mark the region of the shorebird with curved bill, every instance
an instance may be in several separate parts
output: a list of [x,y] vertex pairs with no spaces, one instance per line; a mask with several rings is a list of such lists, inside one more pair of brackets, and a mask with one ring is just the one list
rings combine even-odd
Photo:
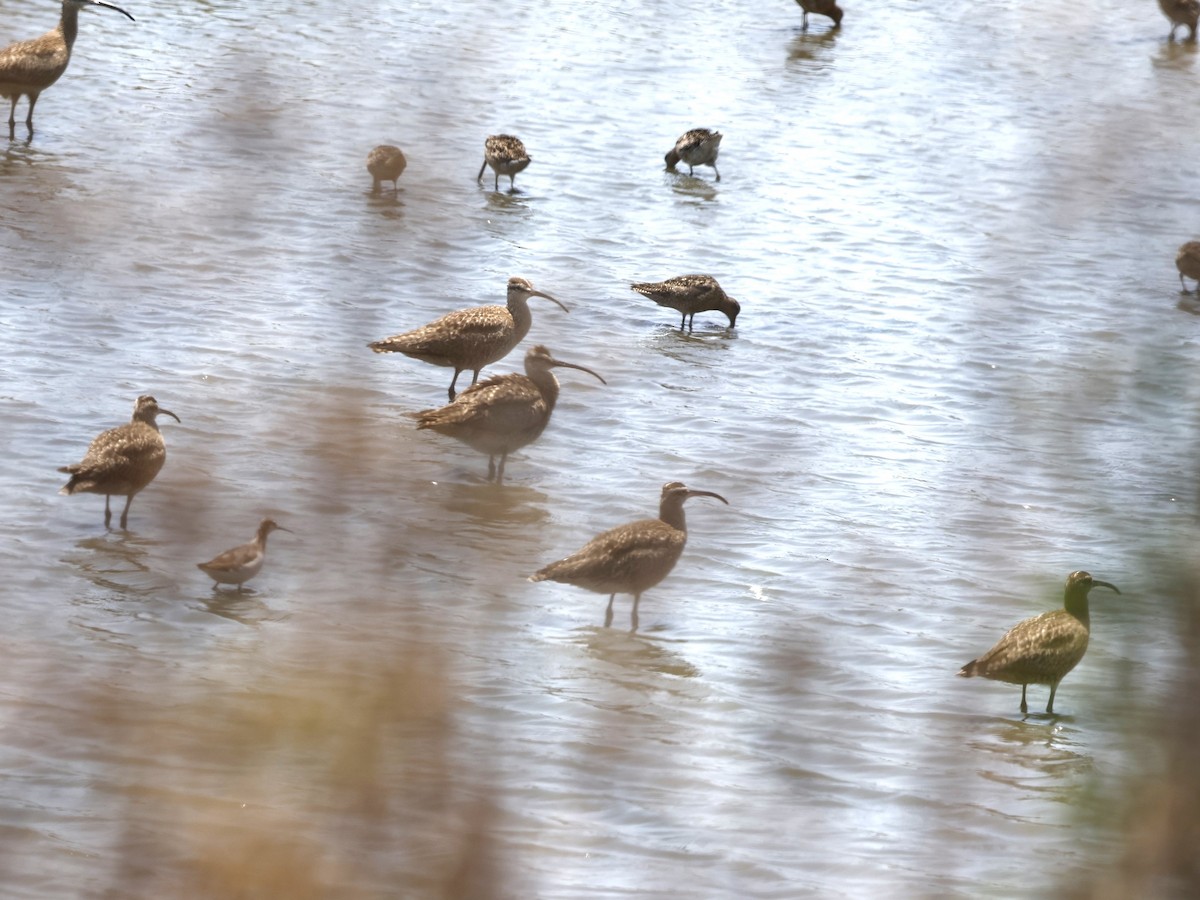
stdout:
[[1197,25],[1200,20],[1200,0],[1159,0],[1160,7],[1172,24],[1172,28],[1169,34],[1169,40],[1173,41],[1178,27],[1182,25],[1190,29],[1187,40],[1195,42],[1197,35]]
[[713,168],[716,175],[716,181],[721,181],[716,164],[723,135],[706,128],[691,129],[677,139],[674,147],[665,156],[666,168],[670,171],[675,171],[678,163],[682,161],[689,166],[689,175],[694,175],[694,166],[707,165]]
[[1114,584],[1094,579],[1088,572],[1074,571],[1067,577],[1064,608],[1024,620],[1012,628],[987,653],[965,665],[957,674],[962,677],[978,676],[1022,686],[1021,713],[1027,713],[1026,689],[1029,684],[1046,684],[1051,687],[1046,713],[1053,714],[1053,702],[1059,682],[1082,660],[1088,646],[1090,629],[1088,594],[1094,587],[1103,587],[1121,594]]
[[71,478],[59,492],[68,495],[87,492],[106,495],[105,526],[111,521],[110,495],[126,496],[126,502],[120,518],[120,528],[126,529],[129,510],[133,497],[151,483],[161,469],[166,459],[166,446],[156,422],[157,415],[167,415],[180,422],[174,413],[159,407],[153,395],[138,396],[130,423],[103,432],[92,441],[83,460],[76,464],[58,468],[59,472],[70,474]]
[[[555,359],[546,346],[538,345],[527,351],[524,362],[525,373],[494,376],[468,388],[446,406],[417,413],[418,429],[429,429],[454,438],[489,456],[488,480],[502,483],[507,455],[535,441],[545,429],[555,408],[559,393],[559,384],[552,371],[555,366],[588,372],[603,384],[608,384],[598,373],[584,366]],[[497,454],[499,459],[498,469],[495,461]]]
[[521,140],[511,135],[501,134],[487,137],[485,141],[485,157],[477,178],[477,183],[482,183],[483,173],[489,165],[494,171],[494,190],[498,190],[498,178],[503,175],[510,177],[510,190],[515,191],[515,175],[525,169],[531,161]]
[[830,18],[833,22],[835,28],[839,27],[843,16],[843,12],[834,0],[796,0],[797,4],[803,9],[802,27],[805,31],[808,26],[808,16],[810,12]]
[[613,616],[613,602],[617,593],[628,593],[634,596],[631,614],[631,631],[636,631],[639,623],[638,609],[642,593],[661,582],[674,568],[685,547],[687,535],[683,505],[690,497],[711,497],[729,505],[721,495],[708,491],[689,489],[681,482],[671,482],[663,485],[658,518],[641,520],[608,530],[594,538],[574,554],[544,567],[528,578],[534,582],[549,580],[569,584],[602,594],[609,593],[610,597],[606,610],[605,627],[610,627]]
[[242,593],[242,585],[251,578],[258,574],[264,564],[268,535],[276,530],[291,531],[269,518],[265,518],[261,522],[253,539],[248,543],[223,552],[206,563],[200,563],[196,566],[214,580],[214,591],[221,584],[236,584],[238,593]]
[[449,389],[449,400],[455,400],[457,378],[463,370],[473,370],[472,386],[477,383],[482,368],[505,357],[528,333],[533,319],[526,303],[530,297],[539,297],[549,300],[568,312],[567,307],[550,294],[534,289],[529,281],[520,277],[511,277],[507,287],[507,306],[490,305],[455,311],[419,328],[369,344],[370,349],[378,353],[398,352],[434,365],[453,368],[454,374]]
[[1189,241],[1180,246],[1175,261],[1178,270],[1183,294],[1192,293],[1187,290],[1184,280],[1185,276],[1198,282],[1196,290],[1200,291],[1200,241]]
[[398,179],[405,169],[407,164],[406,158],[400,149],[392,145],[380,145],[371,150],[368,156],[366,165],[369,173],[374,180],[372,194],[380,193],[383,181],[392,181],[394,190],[398,190]]
[[126,10],[102,0],[63,0],[60,22],[55,29],[37,38],[16,42],[0,50],[0,95],[11,100],[9,124],[11,135],[15,126],[15,109],[20,96],[27,96],[29,100],[28,112],[25,123],[29,131],[33,132],[33,111],[41,92],[55,83],[67,69],[78,30],[78,13],[83,6],[97,6],[115,10],[134,20]]
[[729,297],[712,276],[695,274],[675,277],[662,282],[632,284],[630,289],[653,300],[660,306],[671,308],[681,313],[681,332],[686,325],[689,331],[693,329],[695,313],[705,311],[720,311],[729,318],[729,327],[734,327],[741,308],[738,301]]

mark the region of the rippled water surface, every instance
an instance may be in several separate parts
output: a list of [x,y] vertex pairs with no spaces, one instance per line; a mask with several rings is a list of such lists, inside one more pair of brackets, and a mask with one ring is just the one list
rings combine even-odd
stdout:
[[[0,451],[0,598],[0,856],[6,897],[210,896],[1007,896],[1046,893],[1115,849],[1116,833],[1086,817],[1120,779],[1156,764],[1138,732],[1181,671],[1172,605],[1162,600],[1175,564],[1195,562],[1198,310],[1179,291],[1172,255],[1197,230],[1196,45],[1172,42],[1155,3],[847,4],[841,30],[787,2],[229,3],[122,3],[137,19],[85,10],[72,66],[0,153]],[[443,403],[450,372],[365,345],[464,306],[501,302],[507,277],[521,274],[571,308],[533,299],[530,339],[608,379],[560,369],[561,401],[544,436],[509,459],[506,485],[485,483],[486,459],[453,440],[415,429],[407,413]],[[640,631],[627,632],[628,596],[603,628],[604,596],[524,577],[609,526],[654,514],[661,484],[675,479],[729,498],[688,503],[689,544],[676,571],[642,598]],[[1070,570],[1087,569],[1124,592],[1094,594],[1092,649],[1058,692],[1055,717],[1019,715],[1017,687],[953,676],[1018,620],[1056,605]],[[124,422],[141,392],[180,415],[162,425],[170,456],[157,481],[133,502],[129,532],[104,529],[99,496],[59,497],[60,473],[100,430]],[[735,331],[707,312],[690,332],[626,285],[691,272],[710,272],[744,307]],[[264,514],[286,524],[251,592],[216,592],[193,564],[248,538]],[[475,183],[485,135],[520,134],[534,159],[511,193]],[[665,173],[661,157],[686,128],[722,130],[721,177]],[[54,23],[55,3],[2,0],[0,42],[35,36]],[[397,192],[371,196],[364,156],[377,143],[400,144],[410,161]],[[519,370],[520,349],[491,371]]]

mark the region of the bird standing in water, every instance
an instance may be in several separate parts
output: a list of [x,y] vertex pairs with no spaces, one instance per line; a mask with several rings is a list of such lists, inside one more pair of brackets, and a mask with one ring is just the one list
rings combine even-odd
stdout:
[[397,352],[438,366],[454,368],[454,375],[448,392],[450,401],[455,400],[457,378],[463,370],[473,370],[472,385],[477,384],[481,368],[505,357],[527,334],[533,321],[526,300],[535,296],[550,300],[568,313],[566,306],[549,294],[535,289],[527,279],[512,276],[507,284],[507,306],[492,305],[455,311],[419,328],[372,343],[368,345],[375,353]]
[[485,141],[485,157],[476,181],[481,183],[485,169],[490,165],[494,172],[494,190],[498,190],[498,178],[503,175],[510,177],[510,190],[515,191],[515,174],[520,173],[530,164],[531,160],[521,140],[511,135],[502,134],[487,137]]
[[610,598],[606,609],[605,626],[610,628],[613,616],[613,602],[617,593],[634,594],[631,616],[631,631],[636,631],[639,623],[638,609],[642,593],[660,582],[673,570],[685,547],[687,536],[683,505],[690,497],[711,497],[729,505],[725,498],[714,492],[690,489],[680,482],[669,482],[662,487],[659,517],[625,524],[601,533],[572,555],[543,567],[528,579],[534,582],[549,580],[573,585],[598,593],[610,593]]
[[258,574],[264,564],[268,534],[276,530],[290,531],[269,518],[261,521],[254,538],[248,543],[223,552],[206,563],[197,564],[198,568],[205,572],[214,582],[214,589],[221,584],[237,584],[237,592],[241,593],[243,583]]
[[63,0],[60,22],[55,29],[37,38],[16,42],[0,51],[0,95],[11,100],[9,124],[11,137],[15,124],[15,109],[21,95],[30,98],[26,122],[28,131],[33,132],[33,111],[41,92],[55,83],[67,69],[78,30],[78,15],[81,8],[86,5],[105,7],[120,12],[133,21],[133,16],[123,9],[102,0]]
[[[555,367],[571,368],[587,372],[606,384],[601,376],[587,367],[555,359],[545,346],[537,345],[527,352],[524,363],[526,373],[494,376],[470,387],[445,406],[417,413],[418,429],[429,429],[455,438],[489,456],[488,480],[502,482],[507,455],[531,443],[539,437],[548,424],[559,396],[559,384],[551,370]],[[494,460],[500,456],[498,471]]]
[[1088,594],[1094,587],[1103,587],[1121,594],[1115,586],[1107,582],[1093,579],[1088,572],[1076,571],[1069,575],[1066,583],[1064,608],[1024,620],[1012,628],[987,653],[965,665],[957,674],[962,677],[979,676],[1022,686],[1021,713],[1027,713],[1026,689],[1029,684],[1046,684],[1051,687],[1046,712],[1052,714],[1055,694],[1059,683],[1082,659],[1088,646],[1090,629]]
[[126,529],[129,510],[133,497],[153,481],[166,460],[165,444],[155,419],[162,413],[180,421],[174,413],[160,408],[152,395],[142,395],[137,399],[130,423],[103,432],[92,441],[83,460],[76,464],[57,469],[72,476],[59,493],[69,495],[85,492],[106,495],[105,526],[111,521],[110,495],[126,496],[126,502],[120,518],[120,528]]
[[692,274],[680,276],[656,283],[636,283],[631,285],[632,290],[655,301],[659,305],[681,312],[681,330],[686,326],[690,331],[694,324],[694,317],[697,312],[714,310],[722,312],[728,317],[730,328],[734,327],[741,308],[738,301],[729,297],[712,276]]
[[666,168],[670,171],[675,171],[677,164],[681,161],[689,165],[689,175],[694,175],[694,166],[707,165],[713,168],[716,175],[716,182],[721,180],[716,164],[723,135],[706,128],[691,129],[677,139],[676,145],[665,156]]

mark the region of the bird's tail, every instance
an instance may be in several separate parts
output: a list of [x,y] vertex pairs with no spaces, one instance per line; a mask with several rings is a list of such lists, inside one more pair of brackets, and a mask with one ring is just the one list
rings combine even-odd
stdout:
[[973,660],[962,667],[962,669],[956,674],[960,677],[972,677],[977,674],[976,667],[978,660]]

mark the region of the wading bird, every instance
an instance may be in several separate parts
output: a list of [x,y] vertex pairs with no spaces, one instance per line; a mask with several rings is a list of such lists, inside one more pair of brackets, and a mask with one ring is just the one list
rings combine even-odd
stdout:
[[473,370],[472,386],[477,382],[482,368],[505,357],[527,334],[533,320],[526,301],[535,296],[550,300],[566,312],[568,308],[551,295],[535,289],[527,279],[512,276],[507,285],[507,306],[490,305],[455,311],[419,328],[369,344],[370,349],[378,353],[397,352],[438,366],[454,368],[454,374],[449,390],[449,400],[455,400],[457,378],[463,370]]
[[122,13],[132,21],[134,17],[122,8],[101,0],[63,0],[60,22],[55,29],[37,38],[16,42],[0,51],[0,95],[11,100],[9,124],[11,135],[15,125],[15,111],[18,100],[23,95],[30,98],[26,123],[29,132],[33,132],[33,111],[41,92],[55,83],[65,71],[69,63],[78,28],[78,15],[81,8],[87,5],[105,7]]
[[987,653],[965,665],[957,674],[962,677],[978,676],[1022,686],[1021,713],[1027,713],[1026,689],[1029,684],[1046,684],[1051,687],[1046,713],[1052,715],[1054,699],[1059,682],[1082,660],[1088,645],[1090,628],[1088,594],[1094,587],[1104,587],[1120,594],[1119,590],[1110,583],[1093,579],[1088,572],[1076,571],[1069,575],[1066,583],[1064,608],[1024,620],[1012,628]]
[[152,395],[142,395],[137,399],[130,423],[103,432],[92,441],[83,460],[79,463],[57,469],[72,476],[60,493],[69,495],[86,492],[106,495],[105,526],[111,521],[110,495],[126,496],[126,502],[120,518],[120,528],[126,529],[129,510],[133,497],[153,481],[167,459],[165,443],[156,423],[157,415],[167,415],[180,422],[175,413],[160,408]]
[[594,538],[574,554],[544,567],[528,579],[535,582],[549,580],[573,585],[598,593],[610,593],[610,598],[606,609],[605,626],[610,628],[613,616],[613,602],[617,593],[633,594],[634,600],[631,612],[631,630],[636,631],[639,622],[638,609],[642,593],[662,581],[672,570],[683,552],[687,536],[683,505],[690,497],[711,497],[729,505],[725,498],[713,492],[689,489],[679,481],[663,485],[658,518],[641,520],[608,530]]

